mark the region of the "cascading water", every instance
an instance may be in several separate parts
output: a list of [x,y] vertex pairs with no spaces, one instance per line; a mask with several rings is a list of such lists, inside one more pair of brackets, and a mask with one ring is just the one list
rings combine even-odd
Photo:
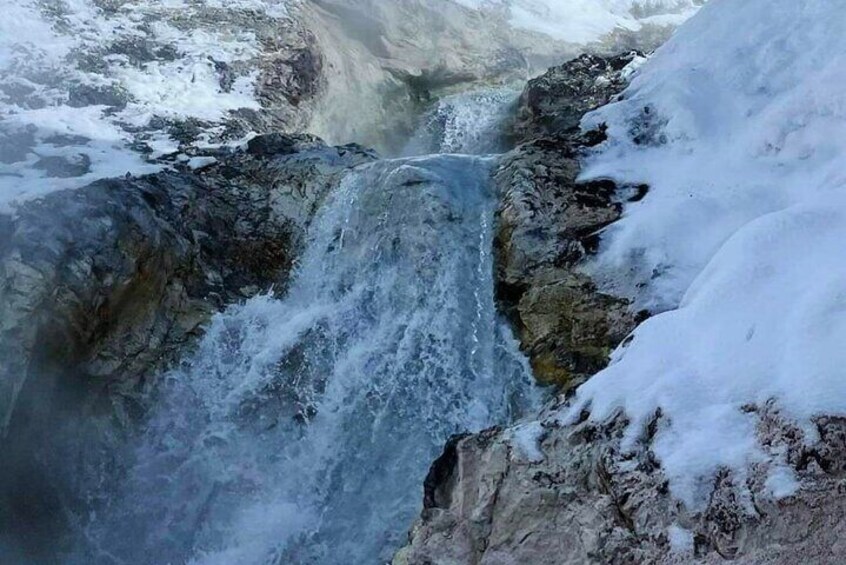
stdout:
[[447,96],[437,101],[429,111],[423,114],[420,124],[415,134],[403,150],[403,155],[416,155],[434,153],[451,153],[480,154],[500,152],[506,149],[501,129],[505,121],[516,105],[520,93],[519,89],[507,87],[484,89]]
[[423,481],[429,465],[451,434],[511,421],[534,401],[529,369],[506,325],[498,318],[493,295],[492,232],[496,200],[489,183],[490,159],[465,155],[436,155],[381,161],[352,171],[323,207],[311,227],[309,241],[286,297],[261,296],[216,317],[192,361],[168,375],[157,407],[132,454],[130,469],[115,496],[83,527],[85,542],[70,562],[119,563],[277,564],[286,563],[365,564],[388,561],[421,507]]

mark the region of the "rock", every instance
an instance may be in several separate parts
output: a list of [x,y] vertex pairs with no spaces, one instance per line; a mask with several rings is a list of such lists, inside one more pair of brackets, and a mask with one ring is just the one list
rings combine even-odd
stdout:
[[611,181],[577,182],[583,151],[603,137],[601,131],[582,134],[577,127],[583,114],[611,100],[626,84],[620,72],[632,59],[634,54],[607,59],[586,54],[530,81],[523,94],[514,127],[515,137],[524,141],[501,159],[494,178],[501,197],[495,241],[498,293],[502,306],[512,320],[539,382],[570,390],[606,365],[609,353],[633,330],[637,316],[630,312],[626,301],[599,292],[589,278],[578,270],[579,263],[597,247],[600,231],[622,215],[616,185]]
[[589,563],[722,563],[727,560],[746,564],[835,563],[842,559],[845,503],[840,493],[846,486],[846,472],[841,462],[846,458],[846,420],[834,418],[817,419],[819,441],[806,443],[806,437],[769,406],[760,412],[759,438],[772,454],[781,453],[787,469],[796,474],[801,490],[779,499],[774,496],[768,478],[780,470],[770,464],[756,463],[745,478],[724,471],[717,477],[705,507],[691,510],[674,499],[649,444],[650,436],[630,449],[621,446],[626,424],[622,417],[603,424],[584,422],[564,426],[553,418],[557,406],[547,411],[539,446],[543,460],[523,458],[509,430],[493,430],[462,438],[450,446],[452,469],[440,469],[439,476],[450,478],[427,488],[439,490],[438,503],[426,509],[410,535],[410,544],[398,553],[393,563],[407,565],[469,563],[491,565],[522,563],[559,565]]
[[110,106],[118,109],[122,109],[127,105],[128,94],[118,87],[113,86],[105,87],[99,87],[82,84],[70,86],[68,93],[68,106],[75,108],[80,108],[95,105],[101,105]]
[[120,432],[144,412],[161,369],[186,353],[212,314],[231,303],[274,289],[283,289],[308,224],[325,195],[351,167],[374,159],[373,154],[356,147],[329,148],[314,137],[254,139],[251,151],[217,155],[217,162],[194,173],[170,171],[144,177],[102,180],[80,189],[57,192],[18,207],[14,215],[0,214],[0,451],[0,531],[17,531],[36,545],[40,535],[59,535],[44,525],[65,520],[58,508],[85,511],[84,502],[72,498],[85,490],[72,483],[99,473],[73,472],[76,466],[109,465],[109,450],[120,444]]
[[137,379],[183,343],[211,313],[226,304],[283,285],[306,226],[325,194],[350,167],[373,159],[373,155],[357,147],[329,148],[312,136],[254,138],[246,153],[235,153],[203,168],[198,174],[166,172],[145,177],[98,181],[83,189],[55,193],[19,207],[14,216],[2,216],[3,231],[9,235],[0,249],[0,308],[2,323],[0,345],[4,350],[0,379],[4,391],[0,408],[3,423],[10,423],[16,399],[34,365],[60,360],[62,372],[79,370],[80,378],[100,380],[104,386],[119,386],[129,393]]
[[529,141],[551,136],[556,137],[573,134],[586,113],[610,102],[628,84],[623,69],[642,55],[633,51],[625,54],[612,57],[584,54],[562,65],[552,68],[537,78],[530,80],[521,97],[520,106],[513,128],[516,140],[520,142]]
[[64,178],[81,176],[90,172],[91,160],[87,154],[81,153],[70,157],[56,156],[45,156],[38,159],[32,167],[44,171],[46,176],[56,178]]

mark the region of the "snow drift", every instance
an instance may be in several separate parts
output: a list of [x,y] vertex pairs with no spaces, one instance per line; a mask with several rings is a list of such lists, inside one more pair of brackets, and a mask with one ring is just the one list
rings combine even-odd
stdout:
[[[589,269],[610,289],[633,298],[637,306],[663,313],[644,323],[614,355],[612,365],[580,389],[569,416],[589,406],[594,420],[602,420],[622,409],[631,420],[630,438],[634,441],[657,413],[663,416],[654,444],[675,495],[692,506],[704,500],[713,472],[724,466],[740,471],[763,454],[755,440],[756,417],[748,408],[774,400],[784,413],[807,425],[817,415],[846,413],[846,262],[841,254],[846,237],[846,82],[846,36],[835,8],[825,0],[715,0],[684,26],[640,71],[620,101],[587,117],[585,126],[607,123],[610,141],[590,159],[583,177],[647,184],[652,188],[641,202],[628,204],[623,219],[607,230],[600,253]],[[772,479],[774,493],[788,495],[798,485],[780,470]]]

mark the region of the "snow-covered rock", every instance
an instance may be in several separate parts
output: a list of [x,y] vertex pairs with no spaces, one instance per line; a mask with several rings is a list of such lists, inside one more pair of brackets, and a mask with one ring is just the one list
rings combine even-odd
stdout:
[[826,1],[719,0],[708,5],[644,66],[621,101],[587,117],[587,124],[607,123],[610,140],[589,162],[582,176],[648,184],[651,190],[642,201],[628,205],[622,220],[607,230],[601,250],[590,270],[613,292],[627,294],[640,306],[661,313],[642,325],[608,368],[581,389],[570,415],[589,409],[598,422],[622,409],[631,420],[630,439],[635,442],[658,410],[664,415],[653,446],[675,494],[692,506],[706,501],[715,471],[723,467],[739,470],[766,456],[755,442],[756,415],[745,408],[773,401],[803,426],[811,428],[813,417],[846,413],[846,348],[846,263],[839,258],[846,235],[846,175],[842,169],[846,149],[846,41],[841,20]]

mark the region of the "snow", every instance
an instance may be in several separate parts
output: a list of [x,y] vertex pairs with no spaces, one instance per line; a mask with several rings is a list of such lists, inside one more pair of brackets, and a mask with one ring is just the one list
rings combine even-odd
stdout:
[[[18,203],[59,189],[79,187],[103,177],[151,172],[162,168],[151,161],[179,149],[179,143],[169,136],[165,120],[202,120],[210,135],[235,109],[260,109],[253,92],[258,75],[254,62],[260,55],[258,40],[249,27],[253,12],[262,12],[269,18],[286,18],[289,0],[171,0],[116,3],[114,11],[103,11],[94,0],[66,0],[60,1],[22,0],[3,3],[4,18],[0,20],[0,148],[21,147],[29,152],[23,160],[0,154],[0,210],[8,210]],[[116,93],[127,101],[124,106],[77,105],[69,100],[70,89],[79,84]],[[44,156],[91,160],[88,172],[81,175],[53,176],[33,166]],[[127,54],[108,54],[107,47],[121,42],[139,45],[155,54],[153,59],[132,60]],[[223,88],[218,67],[226,63],[232,70],[232,85]],[[153,151],[146,156],[129,145],[140,140]],[[74,142],[50,143],[57,133],[73,138]],[[23,146],[30,131],[35,138]]]
[[637,31],[647,24],[663,26],[677,26],[693,14],[701,3],[694,0],[455,0],[460,4],[476,9],[506,13],[514,27],[543,33],[554,38],[580,44],[584,44],[596,41],[617,28]]
[[776,466],[770,473],[765,483],[765,486],[773,498],[778,500],[795,494],[800,489],[800,484],[792,470],[784,466]]
[[[707,5],[639,70],[622,100],[585,118],[585,128],[607,122],[609,141],[588,162],[584,178],[612,178],[623,183],[646,183],[652,188],[642,202],[627,204],[623,218],[606,232],[600,252],[588,269],[610,291],[633,298],[636,308],[648,308],[658,314],[640,326],[613,356],[611,365],[580,388],[566,419],[589,407],[593,421],[602,421],[622,410],[630,417],[629,441],[635,441],[659,411],[663,418],[653,445],[676,496],[692,508],[704,502],[716,470],[727,467],[741,473],[753,461],[777,459],[758,444],[755,436],[756,414],[742,407],[775,401],[781,412],[808,430],[817,414],[846,414],[846,261],[842,260],[846,231],[846,168],[846,35],[831,3],[825,0],[715,0]],[[771,490],[777,498],[797,487],[783,472],[771,475]]]
[[680,556],[693,557],[695,548],[695,542],[693,532],[674,524],[668,528],[668,535],[671,551]]
[[544,454],[540,447],[540,443],[545,433],[545,431],[541,423],[536,421],[519,424],[508,429],[508,440],[515,449],[517,458],[529,462],[537,463],[544,461]]

